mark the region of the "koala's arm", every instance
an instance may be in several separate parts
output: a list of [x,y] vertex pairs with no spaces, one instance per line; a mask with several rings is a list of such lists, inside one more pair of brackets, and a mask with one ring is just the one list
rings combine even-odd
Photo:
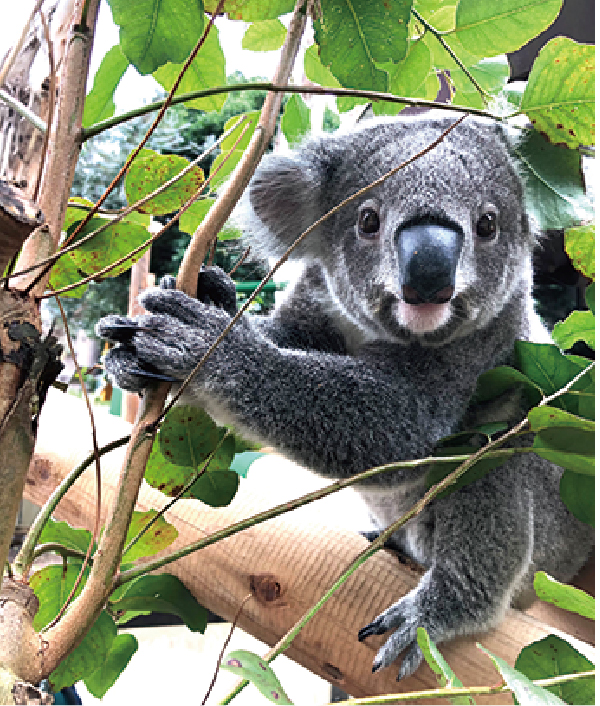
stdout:
[[416,641],[417,627],[424,627],[434,642],[449,640],[457,636],[477,633],[491,628],[501,619],[530,569],[533,549],[533,495],[520,480],[530,471],[531,458],[526,456],[511,461],[478,481],[444,498],[434,500],[429,511],[434,519],[433,548],[430,567],[416,588],[385,611],[359,632],[359,639],[394,631],[379,650],[373,665],[373,671],[387,667],[406,649],[399,670],[399,679],[413,673],[424,657]]
[[[324,475],[342,477],[394,460],[430,454],[436,440],[450,432],[461,414],[469,394],[448,394],[444,405],[439,403],[441,391],[429,382],[418,389],[413,376],[406,376],[389,361],[389,353],[373,351],[362,358],[280,348],[254,327],[250,319],[242,319],[232,330],[191,384],[190,392],[194,402],[226,412],[230,420],[265,442],[280,448],[296,459]],[[150,375],[167,376],[180,383],[187,376],[231,318],[225,311],[206,305],[175,290],[152,289],[144,293],[141,300],[148,313],[132,320],[117,316],[104,317],[98,324],[98,335],[121,343],[108,354],[105,363],[107,371],[119,387],[138,392],[149,384]],[[438,410],[433,420],[431,410]]]

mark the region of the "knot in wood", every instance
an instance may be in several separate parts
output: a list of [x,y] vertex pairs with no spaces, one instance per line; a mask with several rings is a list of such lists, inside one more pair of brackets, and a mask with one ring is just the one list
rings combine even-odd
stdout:
[[281,596],[282,592],[281,585],[277,580],[275,576],[271,574],[250,575],[250,588],[254,596],[260,601],[264,603],[269,603],[278,600]]

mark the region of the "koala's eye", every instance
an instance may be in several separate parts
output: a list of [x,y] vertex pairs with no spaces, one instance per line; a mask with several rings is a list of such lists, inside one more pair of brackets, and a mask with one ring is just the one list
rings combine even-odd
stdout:
[[359,215],[358,226],[361,235],[367,238],[373,239],[378,233],[380,228],[380,221],[378,213],[373,208],[367,207],[362,209]]
[[486,212],[478,219],[476,227],[476,233],[481,239],[488,240],[495,238],[497,231],[497,217],[495,212]]

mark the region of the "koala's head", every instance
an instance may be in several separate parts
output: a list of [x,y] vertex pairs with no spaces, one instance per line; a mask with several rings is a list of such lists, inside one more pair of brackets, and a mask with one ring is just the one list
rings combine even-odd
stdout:
[[[438,345],[488,324],[514,296],[530,293],[530,255],[534,242],[524,209],[522,186],[503,130],[494,123],[468,118],[447,135],[440,144],[370,191],[349,203],[307,236],[296,256],[318,260],[323,267],[332,299],[344,314],[369,336],[402,341],[418,340],[427,345]],[[396,119],[368,123],[351,133],[313,139],[290,156],[272,156],[264,160],[248,188],[244,224],[265,254],[280,255],[309,226],[336,205],[430,144],[457,119],[453,116],[444,118]]]

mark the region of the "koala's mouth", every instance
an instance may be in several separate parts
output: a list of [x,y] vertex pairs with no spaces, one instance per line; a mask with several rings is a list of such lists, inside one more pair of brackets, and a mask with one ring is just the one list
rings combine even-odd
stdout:
[[466,303],[461,295],[454,296],[451,300],[443,303],[430,303],[410,304],[403,300],[400,295],[387,292],[382,298],[379,313],[379,319],[384,328],[396,338],[404,342],[418,340],[426,344],[434,345],[444,343],[455,337],[463,321],[467,318],[466,311]]

